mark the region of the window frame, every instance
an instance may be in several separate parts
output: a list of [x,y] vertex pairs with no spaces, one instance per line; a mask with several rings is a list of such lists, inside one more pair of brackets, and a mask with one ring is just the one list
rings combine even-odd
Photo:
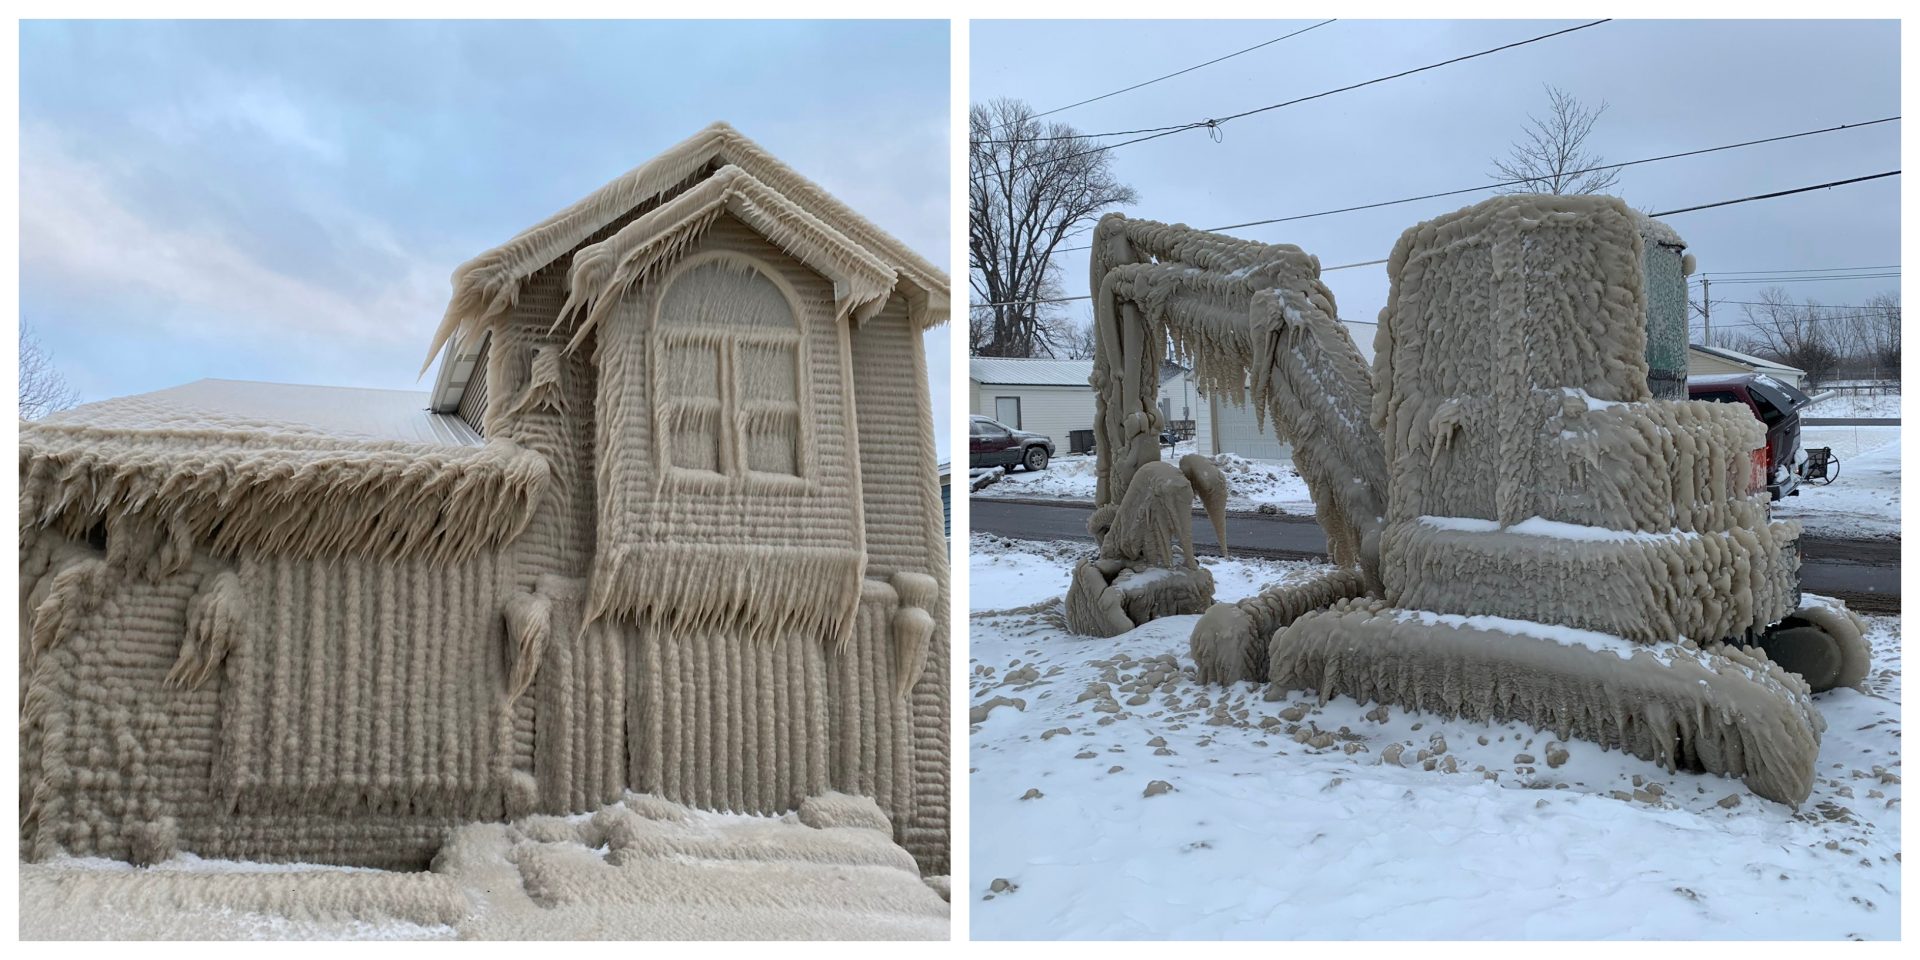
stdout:
[[[734,489],[785,492],[811,492],[818,478],[814,457],[809,317],[798,294],[776,266],[750,254],[728,250],[711,250],[688,255],[667,271],[653,287],[649,312],[649,379],[654,418],[654,446],[659,476],[664,485],[709,491]],[[668,292],[686,271],[717,262],[743,266],[771,283],[784,301],[794,323],[789,329],[711,324],[668,324],[663,314]],[[712,401],[667,394],[664,368],[675,350],[712,349],[717,377],[718,471],[673,463],[673,425],[678,408],[710,405]],[[794,356],[794,402],[748,398],[739,361],[742,350],[757,347],[790,348]],[[749,451],[752,419],[789,413],[797,419],[792,474],[752,469]]]

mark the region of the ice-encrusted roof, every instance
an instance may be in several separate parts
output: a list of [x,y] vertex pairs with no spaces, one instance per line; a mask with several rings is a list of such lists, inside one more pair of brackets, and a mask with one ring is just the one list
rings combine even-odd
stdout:
[[[487,320],[506,311],[517,299],[520,285],[535,272],[558,261],[592,235],[638,207],[733,167],[735,177],[761,185],[799,207],[836,239],[887,265],[907,292],[917,321],[927,328],[947,321],[950,283],[944,272],[725,123],[718,122],[617,178],[553,216],[459,266],[453,276],[454,292],[428,353],[428,365],[456,335],[481,329]],[[580,251],[573,265],[609,254],[607,241]]]
[[130,430],[149,429],[195,422],[232,427],[247,423],[269,432],[310,434],[348,440],[359,439],[453,446],[480,446],[484,438],[458,417],[428,411],[429,393],[418,391],[303,385],[220,379],[203,379],[176,387],[83,405],[45,418],[43,424],[84,424]]
[[546,491],[551,472],[545,456],[500,437],[486,443],[456,418],[428,413],[425,393],[203,379],[169,389],[93,403],[19,425],[20,523],[24,543],[45,529],[69,540],[85,540],[104,523],[110,565],[136,564],[155,576],[176,572],[199,550],[227,558],[248,551],[316,558],[353,556],[382,561],[420,557],[457,563],[517,537]]

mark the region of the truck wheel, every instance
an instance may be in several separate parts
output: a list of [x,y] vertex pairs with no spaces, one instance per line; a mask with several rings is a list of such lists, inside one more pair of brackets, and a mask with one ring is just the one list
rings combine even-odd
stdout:
[[1028,471],[1038,471],[1046,469],[1049,459],[1048,453],[1044,447],[1038,446],[1029,447],[1024,455],[1023,464]]
[[1801,676],[1815,694],[1840,686],[1845,657],[1837,639],[1818,626],[1802,618],[1791,616],[1767,632],[1760,642],[1768,658],[1785,669]]

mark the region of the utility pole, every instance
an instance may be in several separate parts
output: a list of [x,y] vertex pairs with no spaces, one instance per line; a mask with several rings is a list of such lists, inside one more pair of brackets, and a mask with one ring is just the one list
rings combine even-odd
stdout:
[[1711,346],[1711,319],[1710,278],[1703,274],[1702,278],[1703,292],[1702,309],[1703,315],[1703,346]]

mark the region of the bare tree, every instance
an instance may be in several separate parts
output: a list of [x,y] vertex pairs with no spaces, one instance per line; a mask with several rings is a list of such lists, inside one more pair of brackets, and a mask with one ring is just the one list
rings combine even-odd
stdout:
[[1547,84],[1551,111],[1543,119],[1529,114],[1530,125],[1523,133],[1524,139],[1512,144],[1508,158],[1493,158],[1494,173],[1489,175],[1499,181],[1523,181],[1500,188],[1506,192],[1565,194],[1600,194],[1615,184],[1619,169],[1593,170],[1606,162],[1602,156],[1586,152],[1584,145],[1595,124],[1609,106],[1603,100],[1597,108],[1588,108],[1570,94]]
[[1890,379],[1899,379],[1901,354],[1901,313],[1899,296],[1895,293],[1883,293],[1867,299],[1855,320],[1859,330],[1860,359],[1870,361],[1878,376]]
[[1760,293],[1757,302],[1743,307],[1750,325],[1746,347],[1748,352],[1804,370],[1808,384],[1815,385],[1829,378],[1843,360],[1830,315],[1814,302],[1796,303],[1779,287],[1770,287]]
[[1059,355],[1067,359],[1078,359],[1089,360],[1094,358],[1096,347],[1095,335],[1092,322],[1083,324],[1066,326],[1059,348]]
[[1722,325],[1702,334],[1705,339],[1695,338],[1694,342],[1707,346],[1739,351],[1746,347],[1748,339],[1736,331]]
[[19,416],[24,419],[38,419],[48,414],[72,407],[78,403],[79,395],[54,365],[51,354],[47,352],[28,326],[23,323],[19,331]]
[[970,109],[969,273],[974,302],[981,304],[970,311],[970,347],[976,355],[1018,357],[1051,356],[1064,347],[1071,331],[1055,304],[1033,302],[1062,296],[1053,253],[1078,226],[1092,227],[1099,214],[1112,206],[1136,202],[1135,190],[1112,179],[1108,154],[1067,124],[1037,121],[1029,104],[1004,98]]

